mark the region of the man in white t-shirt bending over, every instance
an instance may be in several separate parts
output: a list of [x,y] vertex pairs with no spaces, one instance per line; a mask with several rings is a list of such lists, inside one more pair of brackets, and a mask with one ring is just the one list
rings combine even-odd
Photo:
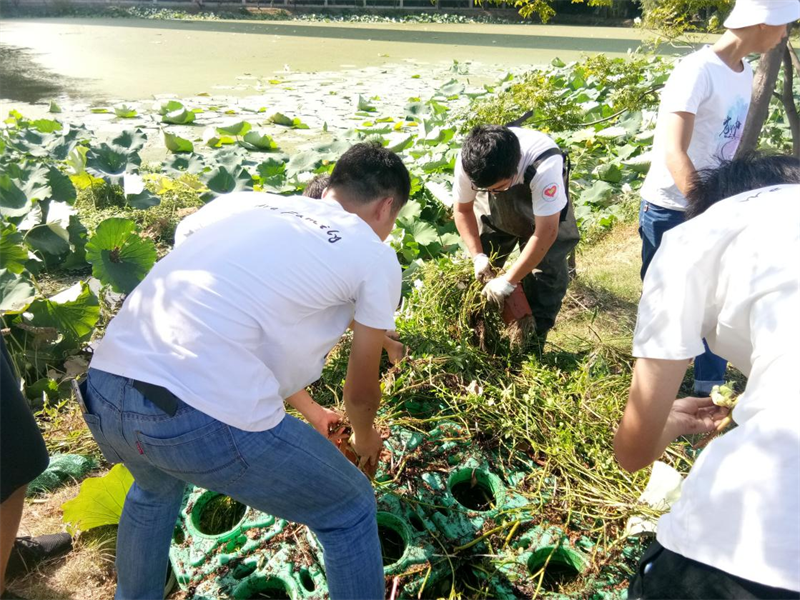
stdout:
[[136,479],[125,502],[118,535],[117,600],[161,597],[168,549],[187,482],[231,497],[248,506],[310,527],[324,547],[328,586],[333,599],[383,598],[384,583],[374,495],[368,479],[321,434],[285,413],[284,400],[309,399],[303,389],[321,376],[324,358],[353,320],[354,331],[343,401],[354,433],[353,446],[362,463],[375,462],[383,443],[373,424],[380,400],[379,365],[384,332],[392,328],[401,290],[401,270],[394,251],[384,243],[410,193],[410,176],[398,156],[376,144],[357,144],[338,159],[323,199],[279,198],[202,227],[160,261],[134,290],[110,325],[91,362],[85,396],[85,420],[109,462],[124,462]]
[[[764,53],[775,47],[786,34],[786,25],[800,18],[800,0],[738,0],[733,11],[724,24],[729,30],[712,46],[707,46],[681,60],[672,73],[662,93],[653,151],[652,165],[641,190],[642,199],[639,218],[642,243],[642,260],[641,277],[645,275],[665,232],[683,222],[687,204],[686,195],[695,172],[733,158],[739,145],[747,117],[752,93],[753,72],[745,57],[752,53]],[[705,349],[695,360],[695,393],[707,395],[713,386],[723,383],[727,361]]]
[[[541,132],[513,127],[491,125],[475,127],[466,138],[456,161],[453,190],[454,198],[454,217],[457,228],[473,260],[476,279],[489,279],[483,294],[501,304],[521,283],[531,308],[536,327],[536,333],[542,343],[554,324],[569,282],[567,257],[579,241],[579,234],[566,188],[568,177],[563,154],[554,141]],[[493,269],[500,269],[517,245],[520,249],[519,258],[499,276],[494,277]],[[488,258],[493,254],[496,258],[493,265]]]
[[[704,337],[712,350],[726,356],[749,380],[731,416],[738,426],[712,441],[701,453],[684,483],[680,499],[659,522],[657,540],[646,553],[629,592],[629,598],[800,598],[800,381],[797,374],[800,357],[800,184],[763,188],[720,201],[699,216],[667,232],[645,279],[632,351],[637,358],[629,400],[615,438],[615,452],[622,467],[629,471],[641,470],[659,458],[672,441],[683,435],[713,431],[726,410],[715,407],[709,398],[676,398],[690,359],[702,350]],[[797,164],[786,171],[796,180]]]

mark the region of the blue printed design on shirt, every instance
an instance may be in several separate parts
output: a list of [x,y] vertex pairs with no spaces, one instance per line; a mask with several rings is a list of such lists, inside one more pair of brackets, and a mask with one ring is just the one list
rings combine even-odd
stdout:
[[718,157],[725,160],[729,160],[733,158],[740,143],[748,111],[749,105],[741,96],[737,96],[730,108],[723,122],[718,138],[717,153]]

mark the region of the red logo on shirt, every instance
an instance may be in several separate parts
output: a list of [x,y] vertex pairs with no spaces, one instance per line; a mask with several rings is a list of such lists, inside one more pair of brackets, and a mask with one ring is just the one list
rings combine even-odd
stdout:
[[558,188],[557,184],[554,184],[548,187],[543,190],[543,198],[546,200],[553,200],[557,194]]

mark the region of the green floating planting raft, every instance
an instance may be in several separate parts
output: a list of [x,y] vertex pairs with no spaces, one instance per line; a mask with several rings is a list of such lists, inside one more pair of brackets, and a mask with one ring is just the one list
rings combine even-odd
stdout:
[[[527,474],[537,468],[535,464],[488,454],[471,442],[469,432],[456,423],[442,422],[427,433],[396,427],[387,441],[375,482],[378,507],[377,523],[382,547],[388,597],[393,591],[396,598],[495,598],[512,600],[536,593],[548,598],[585,598],[589,560],[581,547],[589,550],[593,544],[587,539],[574,544],[560,529],[548,525],[542,518],[542,500],[530,501],[519,489]],[[325,599],[329,597],[324,574],[324,550],[308,529],[244,506],[224,496],[195,487],[187,493],[169,555],[180,587],[196,599],[229,598],[244,600],[255,598]],[[623,598],[625,593],[592,591],[592,599]],[[606,581],[602,587],[610,590],[614,581]],[[574,580],[575,593],[569,593]]]

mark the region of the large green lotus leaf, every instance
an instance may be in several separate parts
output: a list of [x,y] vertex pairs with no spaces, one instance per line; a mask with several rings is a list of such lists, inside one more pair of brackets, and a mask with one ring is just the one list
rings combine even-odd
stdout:
[[27,277],[19,274],[13,273],[7,269],[0,269],[0,312],[7,313],[17,313],[25,310],[36,295],[35,289]]
[[258,178],[262,186],[270,191],[277,192],[283,189],[286,182],[286,163],[281,160],[270,158],[257,166]]
[[176,155],[169,158],[164,164],[165,168],[173,172],[197,174],[203,171],[205,164],[202,155],[195,153],[190,154]]
[[315,151],[305,151],[293,155],[289,161],[286,168],[288,176],[292,176],[304,172],[314,171],[323,163],[323,156],[319,153]]
[[413,236],[414,240],[421,246],[426,246],[440,241],[438,233],[434,227],[428,223],[420,220],[417,220],[407,225],[404,229]]
[[236,168],[231,171],[225,167],[220,165],[208,173],[204,180],[207,187],[216,194],[224,194],[247,189],[252,187],[252,179],[248,172],[243,168]]
[[618,164],[611,162],[613,163],[600,164],[595,170],[595,174],[600,180],[611,183],[619,183],[622,178],[622,172]]
[[55,222],[50,222],[35,226],[28,231],[25,236],[26,243],[34,250],[53,256],[58,256],[64,254],[70,250],[69,238],[69,234],[65,228],[59,223]]
[[281,113],[276,113],[269,118],[273,123],[279,125],[289,127],[296,129],[308,129],[309,127],[298,118],[292,118],[285,115]]
[[604,181],[595,181],[593,185],[581,194],[581,204],[603,205],[612,197],[615,192],[615,188],[610,184]]
[[183,104],[176,100],[169,100],[169,101],[162,103],[159,109],[159,114],[163,116],[171,112],[177,111],[185,108]]
[[44,200],[52,197],[52,191],[49,179],[49,167],[37,162],[29,163],[27,162],[19,167],[19,171],[16,177],[21,185],[21,189],[25,192],[29,200],[34,201]]
[[167,113],[162,116],[162,122],[172,124],[178,124],[180,125],[193,123],[195,119],[195,113],[184,108],[182,108]]
[[100,308],[98,299],[84,282],[79,282],[70,288],[48,299],[39,299],[32,302],[25,313],[25,321],[28,326],[41,330],[54,329],[62,335],[64,340],[57,345],[63,350],[79,347],[81,343],[86,341],[90,338],[99,319],[100,313]]
[[416,221],[420,218],[422,211],[422,206],[417,200],[409,200],[403,207],[398,214],[397,219],[398,224],[403,226],[408,225]]
[[82,269],[87,265],[85,248],[86,246],[88,232],[81,222],[77,215],[71,215],[67,229],[69,236],[69,240],[72,251],[63,260],[61,267],[67,270]]
[[223,135],[234,136],[243,136],[249,132],[252,128],[251,124],[246,121],[241,121],[227,126],[219,127],[216,128],[217,132]]
[[193,152],[194,148],[192,142],[175,134],[164,131],[164,139],[167,149],[174,153],[180,153]]
[[103,179],[113,185],[119,185],[123,176],[128,169],[137,167],[142,161],[137,152],[127,151],[124,147],[103,143],[96,147],[90,148],[86,154],[86,169],[90,174]]
[[43,133],[51,133],[62,129],[62,124],[55,120],[43,119],[39,119],[31,122],[31,126]]
[[22,272],[28,259],[28,252],[24,245],[24,239],[21,233],[19,233],[13,225],[0,222],[0,269],[5,269],[13,273],[18,274]]
[[456,80],[451,80],[444,85],[436,92],[439,94],[444,96],[449,97],[455,96],[461,94],[465,88],[464,84]]
[[133,118],[137,116],[137,110],[133,107],[124,103],[114,105],[113,109],[116,116],[122,118]]
[[251,148],[262,151],[269,151],[276,150],[278,147],[276,142],[269,135],[254,131],[250,131],[244,135],[243,141],[242,145],[246,148]]
[[154,264],[157,256],[155,246],[152,240],[144,239],[138,235],[134,221],[122,218],[109,218],[101,223],[86,245],[86,259],[93,267],[93,275],[105,285],[110,285],[115,292],[129,294],[147,274]]
[[143,189],[142,191],[136,194],[130,194],[126,195],[126,202],[132,208],[144,210],[160,204],[162,199],[158,195],[154,194],[146,189]]
[[361,111],[370,112],[374,112],[377,110],[374,105],[371,104],[367,99],[360,95],[358,95],[357,104],[357,110]]
[[624,128],[630,136],[640,133],[643,121],[643,115],[641,111],[633,111],[631,112],[626,112],[618,122],[618,126]]
[[75,200],[77,196],[77,192],[72,182],[69,177],[60,171],[56,167],[52,166],[48,168],[47,177],[51,191],[51,198],[56,201],[72,204]]
[[405,113],[407,119],[411,120],[429,115],[431,112],[431,107],[427,103],[417,102],[411,102],[405,106]]
[[123,506],[128,492],[135,479],[123,464],[116,464],[105,476],[89,478],[83,481],[77,496],[61,505],[63,513],[62,520],[67,526],[67,530],[73,535],[80,531],[84,531],[101,526],[118,524],[121,517]]
[[32,207],[32,203],[28,199],[24,191],[7,175],[2,175],[0,178],[0,216],[7,218],[12,218],[21,217],[28,213]]
[[142,130],[138,128],[134,130],[125,130],[111,140],[111,145],[132,152],[137,152],[143,148],[146,142],[147,137],[142,131]]

